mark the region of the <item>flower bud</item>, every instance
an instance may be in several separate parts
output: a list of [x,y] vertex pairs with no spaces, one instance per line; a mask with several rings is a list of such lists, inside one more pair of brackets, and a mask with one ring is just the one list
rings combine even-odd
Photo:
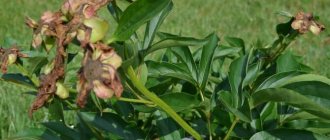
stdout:
[[10,65],[16,62],[17,58],[17,54],[10,54],[9,53],[8,58],[7,64]]
[[84,25],[86,25],[86,26],[91,28],[92,30],[91,36],[90,38],[90,42],[93,43],[94,43],[103,39],[107,32],[109,27],[108,23],[104,20],[100,18],[96,17],[91,17],[93,18],[85,19],[84,21]]
[[63,84],[59,82],[57,82],[56,85],[57,89],[55,94],[61,98],[61,99],[65,99],[69,97],[69,92]]

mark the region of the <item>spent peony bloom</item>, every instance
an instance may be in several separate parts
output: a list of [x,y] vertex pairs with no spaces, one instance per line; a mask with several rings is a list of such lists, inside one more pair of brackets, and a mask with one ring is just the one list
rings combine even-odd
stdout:
[[8,64],[9,65],[14,64],[16,61],[18,57],[27,57],[27,55],[20,53],[19,48],[18,50],[16,46],[14,46],[14,47],[6,49],[0,47],[0,66],[2,73],[6,73],[7,71]]
[[298,30],[298,32],[303,34],[309,31],[310,31],[314,34],[318,35],[319,33],[325,29],[324,25],[317,23],[314,18],[312,14],[310,13],[298,12],[294,18],[294,20],[291,25],[291,26],[293,29]]
[[120,79],[117,73],[117,68],[121,66],[122,61],[121,57],[114,51],[114,49],[109,47],[104,44],[99,43],[97,44],[89,44],[90,49],[86,50],[86,51],[82,65],[83,66],[78,74],[79,76],[79,81],[77,87],[79,94],[77,99],[77,103],[80,107],[84,107],[89,92],[93,89],[97,97],[104,99],[111,98],[114,94],[116,97],[120,97],[123,91],[123,87],[121,83]]

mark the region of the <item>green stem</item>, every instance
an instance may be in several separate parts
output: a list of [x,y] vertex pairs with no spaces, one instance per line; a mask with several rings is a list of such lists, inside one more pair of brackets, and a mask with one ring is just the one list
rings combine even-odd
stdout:
[[200,140],[202,139],[200,135],[183,120],[173,109],[162,100],[156,95],[148,90],[140,81],[137,77],[132,66],[130,66],[127,71],[127,73],[134,86],[143,94],[158,106],[162,109],[169,115],[185,130],[195,138],[198,140]]
[[236,117],[230,128],[227,133],[223,140],[228,140],[228,138],[229,138],[231,133],[238,122],[239,120],[240,119]]
[[135,103],[149,104],[153,104],[155,103],[146,100],[140,99],[133,99],[120,97],[120,98],[117,99],[120,101]]

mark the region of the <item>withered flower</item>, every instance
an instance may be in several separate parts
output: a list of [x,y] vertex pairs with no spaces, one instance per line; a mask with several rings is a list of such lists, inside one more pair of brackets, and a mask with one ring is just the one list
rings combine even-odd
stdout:
[[[115,52],[107,49],[101,49],[101,47],[88,47],[90,43],[95,43],[90,40],[94,37],[95,32],[99,30],[85,24],[84,21],[88,19],[96,19],[96,11],[107,4],[110,0],[66,0],[59,11],[55,12],[50,12],[48,11],[43,14],[38,22],[35,21],[30,18],[27,18],[26,23],[34,31],[32,45],[35,48],[39,47],[44,42],[47,51],[47,40],[53,39],[56,49],[56,54],[54,60],[54,64],[51,65],[50,69],[46,69],[45,74],[40,79],[40,84],[38,88],[38,95],[31,107],[29,111],[30,118],[34,112],[40,108],[55,94],[62,98],[66,98],[68,96],[67,91],[63,85],[59,81],[65,80],[65,60],[67,55],[66,50],[70,42],[76,38],[80,41],[80,44],[87,54],[85,55],[87,59],[89,55],[99,49],[103,51]],[[104,92],[103,84],[106,87],[112,86],[118,84],[117,81],[120,81],[116,73],[116,69],[108,68],[108,72],[113,74],[111,78],[107,78],[99,79],[98,81],[94,80],[90,82],[89,78],[86,80],[89,86],[95,90],[100,95]],[[106,69],[103,63],[103,57],[92,59]],[[118,94],[118,88],[111,87],[114,93]],[[101,37],[100,36],[96,36],[95,42],[100,41]],[[99,97],[110,97],[105,94]],[[85,76],[85,74],[81,74],[81,78]],[[117,86],[122,88],[121,86]]]
[[90,44],[90,49],[86,50],[86,51],[80,72],[78,73],[79,77],[79,81],[77,87],[79,94],[77,99],[77,103],[80,107],[84,107],[88,95],[92,88],[97,97],[104,99],[111,98],[114,94],[117,98],[121,96],[123,89],[120,79],[117,73],[117,68],[121,65],[122,61],[121,56],[117,55],[113,48],[108,47],[104,44],[99,43],[97,44]]
[[20,53],[19,49],[15,46],[14,47],[6,49],[2,48],[0,48],[0,66],[2,73],[6,73],[7,72],[7,68],[9,64],[10,65],[16,62],[17,58],[20,57],[27,57],[27,55]]
[[321,24],[316,22],[315,19],[311,13],[309,13],[299,12],[299,14],[298,12],[294,18],[294,20],[291,25],[292,28],[299,31],[299,33],[301,33],[303,34],[309,31],[310,31],[314,34],[318,35],[319,33],[325,29],[324,25]]

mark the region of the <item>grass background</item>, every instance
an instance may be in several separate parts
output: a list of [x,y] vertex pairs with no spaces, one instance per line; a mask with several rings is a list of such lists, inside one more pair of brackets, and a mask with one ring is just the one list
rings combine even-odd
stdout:
[[[174,9],[161,27],[161,31],[184,35],[184,36],[203,37],[212,32],[216,32],[220,37],[227,36],[231,36],[243,38],[248,46],[260,39],[266,44],[271,42],[276,36],[275,29],[276,24],[288,20],[275,14],[277,11],[287,11],[293,13],[300,11],[312,12],[320,17],[320,21],[327,27],[330,27],[330,12],[327,6],[330,5],[330,0],[302,0],[298,1],[276,0],[277,1],[269,0],[174,0]],[[17,39],[19,45],[25,48],[30,47],[32,31],[25,26],[23,17],[28,16],[37,19],[46,10],[55,11],[63,1],[55,0],[0,0],[0,44],[3,44],[6,37]],[[33,98],[31,95],[22,94],[23,89],[0,81],[0,139],[8,137],[25,128],[34,126],[39,124],[30,120],[27,115],[27,111]],[[319,36],[315,36],[309,33],[300,38],[292,44],[290,50],[298,54],[303,56],[303,61],[315,69],[315,73],[330,77],[330,32],[326,30]],[[38,111],[37,117],[46,119],[47,112]]]

